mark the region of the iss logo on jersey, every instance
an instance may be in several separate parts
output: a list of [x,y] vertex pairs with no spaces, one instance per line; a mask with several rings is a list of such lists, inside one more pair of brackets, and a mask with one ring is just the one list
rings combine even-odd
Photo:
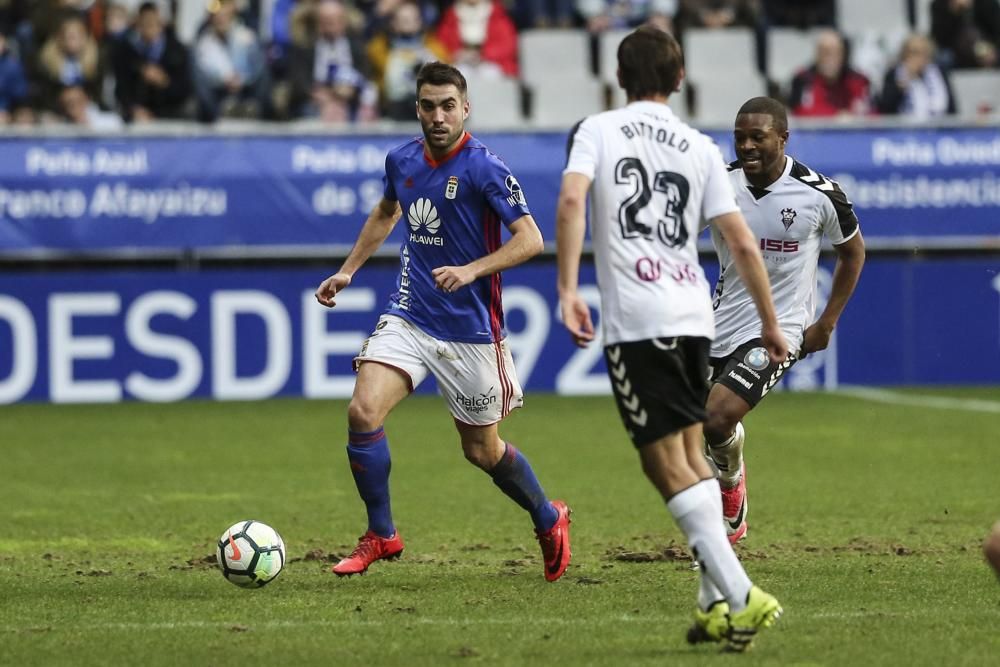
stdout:
[[408,220],[411,230],[409,239],[411,243],[438,246],[444,246],[444,239],[436,236],[441,225],[437,210],[431,201],[425,198],[420,198],[411,204],[408,210]]
[[786,231],[788,230],[793,223],[797,213],[794,209],[790,208],[785,208],[781,210],[781,221]]
[[505,180],[505,184],[509,192],[509,194],[506,200],[509,205],[513,207],[518,205],[522,206],[526,206],[526,201],[522,190],[516,178],[512,175],[508,175]]

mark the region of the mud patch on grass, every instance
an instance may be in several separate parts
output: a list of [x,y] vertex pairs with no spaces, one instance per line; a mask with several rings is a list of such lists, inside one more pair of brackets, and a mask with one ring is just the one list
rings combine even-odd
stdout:
[[693,560],[690,554],[686,549],[678,545],[672,544],[650,550],[635,550],[619,545],[607,550],[605,554],[605,559],[614,561],[635,563],[652,562],[689,562]]

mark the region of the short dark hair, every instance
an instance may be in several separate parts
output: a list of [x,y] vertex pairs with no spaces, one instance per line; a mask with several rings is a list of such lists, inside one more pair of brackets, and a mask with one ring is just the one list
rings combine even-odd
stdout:
[[630,99],[638,99],[659,94],[668,96],[676,90],[681,78],[684,65],[682,51],[678,42],[672,35],[652,26],[645,25],[638,28],[624,38],[617,51],[619,82]]
[[148,0],[140,4],[136,12],[137,16],[144,13],[149,12],[154,12],[159,13],[159,6],[156,2]]
[[426,84],[433,85],[454,85],[458,90],[464,99],[467,95],[467,83],[465,78],[457,68],[445,63],[437,61],[424,64],[417,73],[416,84],[416,91],[418,98],[421,87]]
[[788,128],[787,112],[784,105],[776,99],[764,96],[752,98],[745,102],[738,111],[737,116],[747,114],[760,114],[769,115],[772,117],[774,128],[779,132],[785,132]]

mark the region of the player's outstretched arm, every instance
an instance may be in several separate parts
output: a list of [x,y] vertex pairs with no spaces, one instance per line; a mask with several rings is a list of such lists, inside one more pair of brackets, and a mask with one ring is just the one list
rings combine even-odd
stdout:
[[531,215],[523,215],[508,226],[512,236],[495,251],[468,264],[461,266],[444,266],[433,269],[432,274],[438,288],[448,292],[452,292],[471,283],[479,278],[497,273],[522,263],[541,252],[544,247],[542,235]]
[[837,257],[830,294],[826,307],[814,323],[805,329],[803,336],[802,353],[808,353],[826,349],[833,331],[856,286],[865,261],[865,246],[860,229],[850,239],[834,247]]
[[339,271],[322,282],[315,294],[318,303],[331,308],[335,306],[335,295],[350,284],[354,274],[383,243],[399,219],[401,212],[398,202],[383,197],[370,214],[347,258]]
[[571,172],[564,175],[558,202],[556,232],[558,275],[557,287],[560,305],[560,315],[575,344],[582,348],[594,339],[594,328],[591,318],[589,305],[579,296],[578,289],[580,259],[583,247],[586,225],[586,199],[592,180],[584,174]]
[[762,341],[773,362],[780,363],[786,360],[788,352],[788,345],[780,329],[772,299],[767,271],[754,236],[740,212],[731,212],[712,219],[710,223],[716,225],[726,242],[741,279],[752,296],[762,323],[761,332]]

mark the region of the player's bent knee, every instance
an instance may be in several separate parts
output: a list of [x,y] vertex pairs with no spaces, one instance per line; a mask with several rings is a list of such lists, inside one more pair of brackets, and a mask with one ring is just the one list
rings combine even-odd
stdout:
[[712,412],[710,411],[703,426],[704,436],[709,443],[715,444],[723,442],[731,436],[736,427],[739,422],[739,418],[721,411]]
[[384,416],[378,413],[373,407],[362,400],[355,398],[351,400],[348,409],[348,425],[351,430],[357,432],[365,432],[372,431],[378,428],[382,423]]

